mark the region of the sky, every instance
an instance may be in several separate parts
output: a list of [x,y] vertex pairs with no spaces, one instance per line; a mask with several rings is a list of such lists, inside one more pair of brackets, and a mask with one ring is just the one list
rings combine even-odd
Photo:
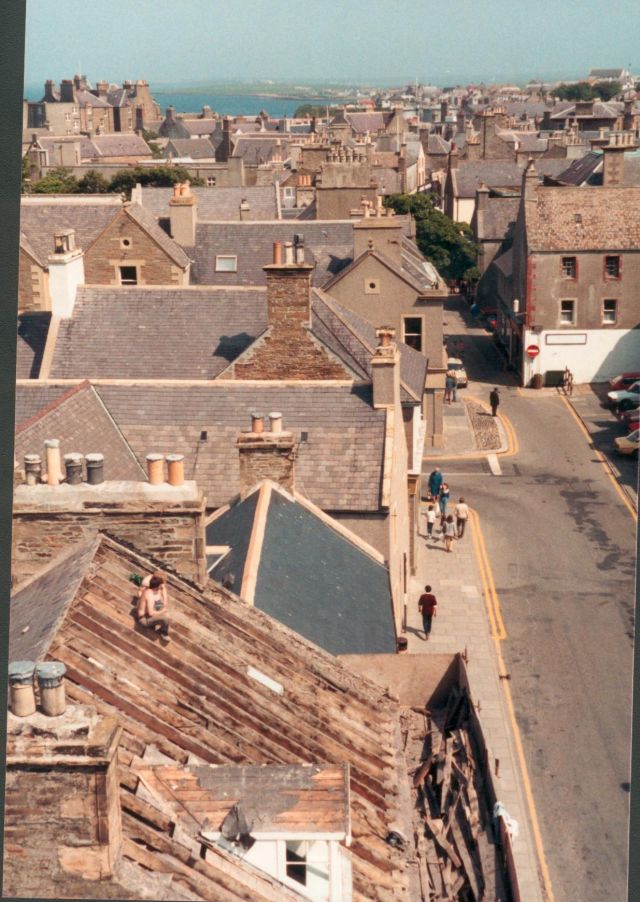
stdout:
[[525,81],[531,78],[578,78],[594,67],[627,67],[640,74],[640,17],[637,0],[424,0],[105,0],[27,0],[25,84],[70,77],[80,69],[90,81],[146,78],[153,85],[207,84],[245,80],[277,80],[307,83],[319,80],[359,84],[395,84],[412,79],[439,84],[478,81]]

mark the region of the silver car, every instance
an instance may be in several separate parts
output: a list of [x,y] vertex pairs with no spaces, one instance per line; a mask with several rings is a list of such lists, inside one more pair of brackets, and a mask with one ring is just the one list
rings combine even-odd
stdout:
[[457,388],[466,387],[468,383],[468,377],[462,361],[458,358],[449,358],[447,362],[447,369],[455,371],[456,375],[457,384]]

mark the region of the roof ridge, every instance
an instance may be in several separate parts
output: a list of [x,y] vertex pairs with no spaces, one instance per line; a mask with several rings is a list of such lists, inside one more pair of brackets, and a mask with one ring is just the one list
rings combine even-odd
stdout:
[[[95,391],[89,379],[84,379],[78,384],[73,386],[69,389],[43,407],[29,418],[18,425],[15,430],[16,435],[21,433],[67,401],[74,395],[87,388],[91,388]],[[39,384],[39,380],[27,380],[35,385]]]

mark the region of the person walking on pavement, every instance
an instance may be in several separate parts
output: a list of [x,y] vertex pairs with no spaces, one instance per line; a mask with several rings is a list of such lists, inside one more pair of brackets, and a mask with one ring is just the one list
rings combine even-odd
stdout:
[[431,593],[431,585],[425,585],[425,591],[420,597],[418,601],[418,606],[419,610],[422,615],[424,637],[424,641],[428,641],[431,631],[432,619],[436,614],[437,601],[435,595]]
[[494,418],[497,414],[497,411],[500,401],[499,391],[497,387],[494,387],[490,394],[489,399],[491,407],[492,415]]
[[448,552],[452,552],[452,547],[453,541],[456,535],[456,527],[452,515],[449,515],[446,519],[444,525],[444,534],[445,550]]
[[455,399],[456,382],[455,373],[451,370],[446,372],[444,402],[445,403],[452,404],[452,397],[454,401]]
[[436,514],[435,507],[432,503],[428,507],[426,515],[427,525],[427,537],[432,537],[433,533],[433,529],[436,519]]
[[457,533],[458,540],[464,536],[465,527],[469,517],[469,509],[462,496],[460,498],[455,510]]
[[436,467],[430,474],[428,482],[428,489],[431,494],[434,501],[437,501],[443,481],[443,475],[439,467]]
[[443,527],[446,516],[447,505],[450,497],[450,492],[448,484],[443,482],[440,491],[439,500],[439,504],[441,515],[441,525]]

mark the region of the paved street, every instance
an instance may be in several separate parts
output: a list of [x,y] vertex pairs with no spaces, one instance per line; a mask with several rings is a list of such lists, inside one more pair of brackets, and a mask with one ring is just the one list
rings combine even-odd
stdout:
[[485,460],[459,460],[442,462],[454,498],[461,492],[479,513],[507,634],[501,649],[511,676],[511,686],[537,808],[555,899],[588,902],[626,898],[626,876],[634,600],[635,523],[566,403],[553,392],[517,391],[509,374],[504,373],[491,339],[484,331],[470,328],[455,308],[465,310],[461,299],[450,299],[445,330],[450,336],[465,334],[465,360],[470,380],[469,392],[486,401],[491,384],[502,385],[502,412],[515,427],[519,446],[517,455],[500,457],[501,476],[493,475]]

